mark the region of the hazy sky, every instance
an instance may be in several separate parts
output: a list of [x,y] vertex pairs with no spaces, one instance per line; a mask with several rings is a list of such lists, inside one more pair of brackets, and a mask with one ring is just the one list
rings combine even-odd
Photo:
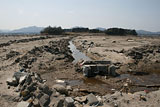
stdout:
[[61,26],[64,28],[68,28],[76,26],[81,26],[93,28],[99,27],[103,27],[107,28],[112,27],[119,27],[135,29],[141,29],[153,31],[160,31],[160,0],[0,0],[0,29],[13,29],[35,25],[36,26],[49,26],[47,25],[56,26]]

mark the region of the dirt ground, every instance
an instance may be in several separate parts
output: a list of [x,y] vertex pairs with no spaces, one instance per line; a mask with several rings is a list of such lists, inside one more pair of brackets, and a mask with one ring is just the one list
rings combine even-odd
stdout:
[[[107,60],[111,61],[116,64],[119,63],[119,67],[121,67],[120,72],[128,71],[129,69],[130,68],[125,66],[133,65],[137,65],[136,68],[134,66],[133,70],[150,71],[155,71],[160,69],[160,64],[159,66],[160,58],[159,50],[160,46],[160,37],[145,37],[125,36],[105,36],[107,35],[98,36],[94,35],[96,36],[79,36],[76,38],[74,40],[75,45],[88,56],[94,60]],[[141,58],[134,58],[132,57],[138,57],[139,52]],[[137,56],[136,56],[136,52],[138,53]],[[153,69],[154,67],[155,65],[155,69]],[[148,68],[152,67],[151,68],[151,69]],[[134,55],[129,55],[132,54]],[[147,66],[145,65],[148,64]]]
[[[108,93],[112,93],[112,91],[120,90],[123,84],[122,80],[129,76],[124,75],[115,78],[111,77],[101,76],[97,76],[94,78],[85,78],[82,73],[75,72],[74,64],[71,62],[74,60],[68,47],[68,42],[72,39],[74,43],[77,47],[79,49],[92,59],[95,60],[109,60],[113,62],[117,67],[117,71],[121,74],[128,72],[136,71],[141,68],[146,68],[152,66],[152,71],[156,71],[159,72],[160,62],[160,37],[135,37],[129,36],[125,37],[119,36],[108,36],[101,34],[97,35],[93,34],[85,34],[81,35],[77,35],[67,36],[49,36],[44,38],[43,36],[4,36],[0,37],[0,102],[1,106],[15,106],[16,102],[12,100],[17,96],[18,96],[16,92],[14,87],[8,87],[6,83],[7,78],[11,78],[14,72],[21,70],[19,69],[25,68],[29,72],[36,72],[40,74],[42,78],[47,80],[47,84],[51,87],[56,83],[56,80],[64,80],[75,89],[84,90],[81,92],[77,93],[74,91],[69,95],[74,96],[80,96],[85,95],[89,93],[94,93],[98,95],[104,95]],[[143,58],[137,58],[137,54],[132,55],[131,53],[135,50],[138,50],[141,49],[140,53],[142,54]],[[143,52],[145,45],[148,50],[148,45],[154,52]],[[140,91],[144,88],[138,88],[134,87],[132,91]],[[155,79],[160,78],[156,74]],[[145,76],[141,77],[145,79],[149,77]],[[151,80],[151,84],[156,80]],[[157,80],[157,83],[160,83],[160,80]]]

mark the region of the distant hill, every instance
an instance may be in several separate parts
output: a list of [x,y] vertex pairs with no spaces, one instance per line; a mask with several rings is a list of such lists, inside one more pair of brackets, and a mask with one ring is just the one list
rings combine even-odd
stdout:
[[31,27],[27,27],[14,30],[8,33],[40,33],[40,31],[41,31],[45,28],[43,27],[29,26]]
[[44,28],[44,27],[30,26],[31,27],[26,27],[14,30],[0,30],[0,33],[5,34],[39,34],[41,30],[42,31]]
[[10,30],[0,30],[0,33],[3,33],[10,32]]
[[142,30],[137,30],[135,31],[139,34],[137,35],[160,35],[160,32],[153,32]]

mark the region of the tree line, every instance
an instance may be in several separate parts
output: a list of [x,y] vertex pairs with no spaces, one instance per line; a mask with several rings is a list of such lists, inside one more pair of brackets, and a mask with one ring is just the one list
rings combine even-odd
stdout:
[[83,33],[81,32],[96,33],[104,33],[108,35],[123,35],[121,36],[126,35],[137,35],[137,34],[136,30],[127,29],[119,28],[110,28],[106,30],[103,31],[98,29],[81,28],[76,27],[78,28],[67,29],[63,29],[60,27],[53,27],[49,26],[45,28],[41,31],[41,34],[56,35],[60,35],[65,33],[68,32]]

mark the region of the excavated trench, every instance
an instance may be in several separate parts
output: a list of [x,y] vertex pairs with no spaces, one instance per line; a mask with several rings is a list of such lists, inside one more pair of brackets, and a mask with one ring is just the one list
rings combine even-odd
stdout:
[[75,63],[81,60],[92,60],[90,58],[83,53],[79,51],[73,43],[72,41],[73,40],[69,41],[69,46],[68,46],[70,49],[72,53],[72,55],[74,59],[73,63]]

